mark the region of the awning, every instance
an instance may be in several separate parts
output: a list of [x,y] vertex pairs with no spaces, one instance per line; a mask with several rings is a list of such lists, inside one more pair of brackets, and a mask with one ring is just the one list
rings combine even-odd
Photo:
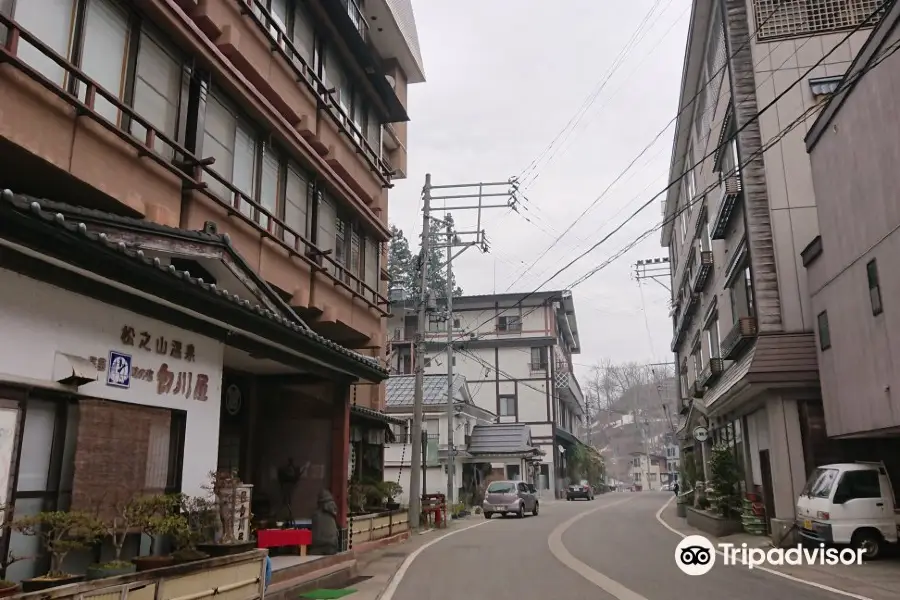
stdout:
[[381,412],[365,407],[357,405],[351,405],[351,418],[354,417],[379,423],[383,425],[406,425],[406,421],[393,417]]

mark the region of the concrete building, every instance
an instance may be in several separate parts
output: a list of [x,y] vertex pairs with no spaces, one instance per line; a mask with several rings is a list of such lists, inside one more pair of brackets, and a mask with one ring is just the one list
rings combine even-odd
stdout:
[[817,464],[825,440],[814,336],[815,320],[798,252],[818,233],[812,173],[803,142],[804,125],[782,135],[782,131],[827,96],[867,37],[870,27],[842,40],[883,4],[877,0],[810,3],[798,0],[725,0],[715,2],[697,0],[693,3],[669,181],[678,182],[669,189],[663,208],[666,220],[661,243],[670,249],[673,297],[673,341],[687,417],[681,432],[690,432],[698,423],[709,427],[711,438],[700,451],[706,457],[710,442],[730,445],[745,472],[747,489],[761,488],[776,531],[793,525],[795,501],[810,469]]
[[[572,367],[572,355],[580,352],[580,342],[572,295],[567,291],[533,293],[525,299],[523,294],[464,296],[453,299],[453,320],[450,324],[455,342],[455,370],[466,377],[476,405],[498,415],[500,423],[520,423],[529,425],[534,443],[544,452],[538,471],[537,487],[560,496],[566,485],[566,457],[580,441],[576,436],[584,416],[584,399]],[[403,372],[414,363],[414,345],[416,329],[414,306],[410,303],[393,303],[388,327],[391,337],[390,368]],[[429,316],[429,330],[425,332],[426,374],[446,373],[447,320],[440,318],[440,300],[436,311]]]
[[667,469],[667,457],[652,454],[648,455],[641,453],[631,453],[631,484],[642,491],[659,491],[662,485],[668,483],[669,473]]
[[[391,423],[383,414],[384,344],[388,189],[406,170],[406,86],[424,80],[410,0],[369,0],[363,12],[355,0],[29,0],[0,2],[0,189],[11,189],[2,199],[0,334],[9,342],[0,354],[0,384],[16,419],[25,419],[21,449],[7,448],[30,472],[71,474],[76,460],[75,489],[44,477],[17,479],[16,465],[7,465],[17,514],[82,505],[118,475],[124,491],[159,489],[197,494],[210,470],[235,468],[277,519],[310,516],[319,489],[332,490],[345,525],[351,426],[363,432],[382,431]],[[94,437],[109,444],[91,450],[104,456],[148,457],[147,481],[137,481],[133,462],[104,463],[102,474],[83,467],[90,457],[70,453],[74,441]],[[137,414],[142,420],[133,437],[94,435]],[[304,466],[304,486],[285,485]],[[69,292],[42,292],[44,283]]]
[[845,440],[841,445],[851,445],[857,458],[865,456],[886,460],[894,479],[900,479],[900,399],[896,391],[900,388],[900,324],[894,302],[900,292],[900,278],[894,262],[900,254],[900,216],[896,191],[900,186],[900,176],[893,166],[900,157],[897,136],[884,124],[897,122],[900,117],[894,97],[900,81],[900,57],[893,53],[900,38],[900,6],[895,3],[865,44],[848,71],[847,79],[810,128],[806,141],[810,156],[818,210],[819,233],[802,252],[811,298],[811,314],[815,315],[818,359],[827,432],[830,437]]

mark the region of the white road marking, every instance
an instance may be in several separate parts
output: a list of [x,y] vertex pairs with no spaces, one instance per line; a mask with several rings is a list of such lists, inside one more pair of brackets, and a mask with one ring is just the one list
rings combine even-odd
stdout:
[[601,510],[629,501],[630,497],[625,499],[601,505],[588,511],[578,514],[557,526],[548,537],[548,544],[550,551],[562,564],[576,572],[585,579],[619,600],[648,600],[647,598],[627,588],[621,584],[600,573],[576,558],[566,549],[562,541],[562,535],[575,523],[581,519]]
[[[843,596],[860,600],[873,600],[868,597],[852,593],[822,584],[806,580],[768,568],[760,566],[754,566],[754,571],[761,571],[792,581]],[[686,535],[673,528],[662,519],[662,513],[675,497],[673,496],[657,511],[656,516],[657,521],[667,529],[684,539]],[[719,555],[725,557],[724,551],[716,551]],[[742,560],[742,564],[746,564]]]
[[453,535],[497,521],[493,519],[489,520],[486,519],[481,522],[449,532],[426,543],[409,554],[391,579],[387,587],[376,600],[392,600],[393,597],[400,583],[411,565],[418,556],[429,547]]

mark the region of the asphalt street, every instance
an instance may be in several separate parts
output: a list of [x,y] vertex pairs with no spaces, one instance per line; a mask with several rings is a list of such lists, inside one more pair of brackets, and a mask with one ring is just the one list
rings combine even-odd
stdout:
[[571,600],[682,600],[686,598],[726,597],[732,600],[758,600],[762,598],[791,598],[795,600],[835,600],[843,596],[743,566],[726,566],[719,563],[706,575],[690,576],[681,572],[675,562],[675,549],[681,537],[662,527],[655,515],[672,494],[644,492],[606,494],[593,501],[557,502],[545,504],[539,516],[522,519],[497,517],[450,536],[423,550],[409,566],[391,594],[383,595],[383,600],[452,600],[467,599],[514,600],[552,598]]

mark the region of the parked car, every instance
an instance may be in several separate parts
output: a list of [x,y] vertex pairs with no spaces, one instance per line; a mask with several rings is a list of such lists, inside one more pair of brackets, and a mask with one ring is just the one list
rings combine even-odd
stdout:
[[495,514],[516,514],[519,518],[523,518],[526,512],[530,512],[533,516],[537,516],[539,512],[539,500],[533,491],[534,487],[520,481],[495,481],[488,484],[482,508],[485,518],[489,519]]
[[569,485],[566,493],[567,501],[571,501],[577,498],[582,498],[589,501],[594,499],[594,491],[592,486],[586,481],[583,481],[578,484],[573,484]]
[[870,560],[880,556],[886,544],[897,544],[900,533],[900,517],[892,485],[883,463],[859,462],[823,465],[814,470],[797,500],[797,527],[802,537],[813,542],[838,545],[849,545],[864,552],[863,557]]

